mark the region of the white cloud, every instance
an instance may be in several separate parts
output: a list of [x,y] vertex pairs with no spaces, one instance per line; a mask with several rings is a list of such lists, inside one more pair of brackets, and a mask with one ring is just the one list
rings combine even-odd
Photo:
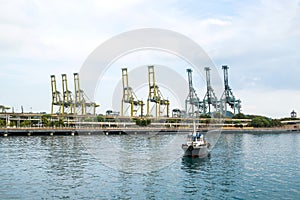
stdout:
[[242,112],[244,113],[258,115],[269,116],[277,118],[289,117],[292,110],[294,110],[299,113],[300,111],[300,93],[296,90],[267,90],[252,89],[248,90],[240,90],[242,91],[237,90],[235,93],[236,97],[242,99]]
[[[271,97],[278,99],[275,95],[284,96],[289,87],[300,88],[295,84],[299,71],[300,19],[300,7],[298,1],[271,1],[267,0],[238,3],[234,1],[224,1],[219,4],[197,1],[191,1],[187,4],[177,1],[141,1],[137,0],[125,1],[90,1],[86,2],[78,1],[10,1],[1,1],[0,14],[0,67],[7,72],[1,74],[1,85],[7,84],[16,74],[15,82],[25,81],[22,86],[29,87],[34,83],[40,82],[43,86],[39,94],[33,93],[32,96],[48,95],[50,86],[49,81],[50,74],[72,73],[78,71],[84,60],[93,49],[107,39],[122,32],[137,28],[152,27],[170,29],[188,36],[203,46],[217,65],[228,64],[230,68],[230,84],[236,95],[241,91],[240,97],[247,112],[259,112],[256,108],[247,105],[253,105],[251,96],[247,92],[250,88],[253,92],[269,88]],[[266,105],[258,101],[256,106],[266,110],[265,115],[283,115],[287,108],[279,107],[274,108],[272,103]],[[5,88],[5,96],[1,98],[5,103],[16,102],[16,93]],[[50,98],[42,104],[49,104]],[[32,103],[39,98],[32,98]],[[291,107],[296,103],[291,101]],[[20,78],[23,73],[25,78]],[[25,97],[22,101],[28,101]]]

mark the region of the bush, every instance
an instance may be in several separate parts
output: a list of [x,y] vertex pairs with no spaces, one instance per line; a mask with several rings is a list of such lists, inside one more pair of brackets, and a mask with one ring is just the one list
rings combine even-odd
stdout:
[[141,126],[147,126],[151,124],[151,120],[149,119],[136,119],[136,125]]
[[27,120],[26,120],[20,123],[21,128],[22,127],[28,127],[32,125],[31,121]]
[[277,119],[273,119],[261,116],[256,116],[252,118],[252,122],[248,125],[255,127],[275,127],[282,126],[281,122]]
[[0,119],[0,127],[5,127],[6,125],[6,121],[2,119]]
[[242,113],[239,113],[235,115],[231,118],[236,119],[246,119],[250,118]]

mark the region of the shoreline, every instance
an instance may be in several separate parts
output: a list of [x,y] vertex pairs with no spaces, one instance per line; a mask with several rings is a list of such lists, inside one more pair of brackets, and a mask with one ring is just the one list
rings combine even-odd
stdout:
[[[190,128],[170,128],[152,127],[124,128],[78,128],[72,127],[74,128],[59,127],[55,128],[43,127],[25,127],[21,128],[0,128],[0,137],[15,136],[52,136],[56,135],[57,136],[68,135],[72,136],[81,135],[112,135],[135,134],[143,134],[151,132],[158,132],[162,134],[165,133],[172,133],[176,132],[185,133],[191,132],[193,130]],[[222,128],[201,128],[197,130],[199,131],[206,132],[212,130],[219,130],[223,133],[250,134],[255,134],[290,133],[300,132],[300,129],[294,129],[281,127],[275,128],[256,128],[248,127],[242,128],[224,127]]]

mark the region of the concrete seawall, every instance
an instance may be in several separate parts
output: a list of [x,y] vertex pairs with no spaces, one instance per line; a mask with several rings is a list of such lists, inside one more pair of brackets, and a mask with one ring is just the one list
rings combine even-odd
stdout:
[[[164,128],[166,127],[161,128],[153,127],[131,128],[64,128],[66,127],[58,128],[37,128],[29,127],[27,128],[0,128],[0,136],[35,136],[39,135],[50,136],[60,135],[73,136],[81,134],[84,135],[94,135],[103,134],[107,135],[114,134],[140,134],[152,132],[167,133],[177,132],[178,133],[187,133],[193,130],[190,128]],[[273,133],[283,133],[300,132],[300,129],[270,128],[221,128],[222,133],[234,133],[241,134],[248,133],[252,134]],[[202,128],[197,130],[200,131],[206,132],[213,129]]]

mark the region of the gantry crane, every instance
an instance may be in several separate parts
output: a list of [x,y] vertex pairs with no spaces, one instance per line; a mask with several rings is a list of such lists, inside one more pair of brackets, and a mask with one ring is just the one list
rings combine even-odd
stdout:
[[63,107],[63,103],[62,99],[61,94],[57,89],[56,83],[56,79],[55,75],[51,75],[51,81],[52,97],[51,110],[51,114],[54,114],[54,106],[58,106],[59,108],[57,112],[58,113],[59,113],[63,112],[64,108]]
[[208,67],[205,67],[206,77],[207,90],[203,100],[204,107],[203,105],[204,113],[207,114],[211,115],[212,113],[211,106],[213,106],[217,111],[219,108],[219,103],[218,98],[217,98],[211,85],[210,76],[210,70],[212,70]]
[[201,102],[196,93],[196,91],[193,86],[192,79],[192,69],[187,69],[188,76],[189,92],[189,93],[185,101],[185,105],[186,115],[188,117],[199,116],[201,112],[202,114],[203,108],[203,102]]
[[238,99],[236,99],[231,90],[228,83],[228,67],[227,65],[223,65],[222,67],[224,74],[224,91],[221,97],[220,101],[220,105],[221,113],[224,115],[222,116],[227,116],[227,103],[233,110],[233,114],[236,115],[234,114],[240,113],[241,103],[242,102]]
[[63,109],[62,113],[64,114],[66,112],[70,114],[71,114],[75,113],[73,112],[74,104],[72,96],[72,93],[69,89],[68,91],[68,86],[67,75],[65,74],[60,75],[62,76],[62,81],[63,97]]
[[[122,79],[123,91],[123,95],[121,105],[121,115],[124,116],[125,116],[130,106],[130,116],[133,117],[138,115],[139,114],[142,118],[143,114],[143,108],[144,104],[142,100],[138,100],[138,99],[133,90],[129,85],[128,80],[128,75],[127,68],[122,68]],[[125,108],[127,103],[131,105],[127,107],[128,108]]]
[[90,111],[89,109],[92,109],[92,112],[95,116],[96,112],[96,108],[100,106],[96,103],[89,100],[89,99],[85,94],[83,90],[81,89],[80,84],[79,74],[78,73],[74,73],[74,87],[75,91],[74,110],[74,114],[79,114],[84,115],[91,112]]
[[83,94],[83,90],[80,89],[80,85],[79,74],[77,73],[72,74],[74,75],[74,89],[75,93],[74,104],[75,105],[74,114],[79,114],[77,113],[85,114],[86,110],[85,112],[85,104]]
[[155,118],[160,117],[165,111],[166,117],[169,117],[169,104],[170,104],[169,100],[163,98],[163,96],[156,83],[155,76],[154,66],[148,66],[148,74],[149,88],[149,92],[147,102],[147,116],[151,116],[150,108],[150,104],[151,102],[155,103],[155,107],[154,105],[155,111]]

